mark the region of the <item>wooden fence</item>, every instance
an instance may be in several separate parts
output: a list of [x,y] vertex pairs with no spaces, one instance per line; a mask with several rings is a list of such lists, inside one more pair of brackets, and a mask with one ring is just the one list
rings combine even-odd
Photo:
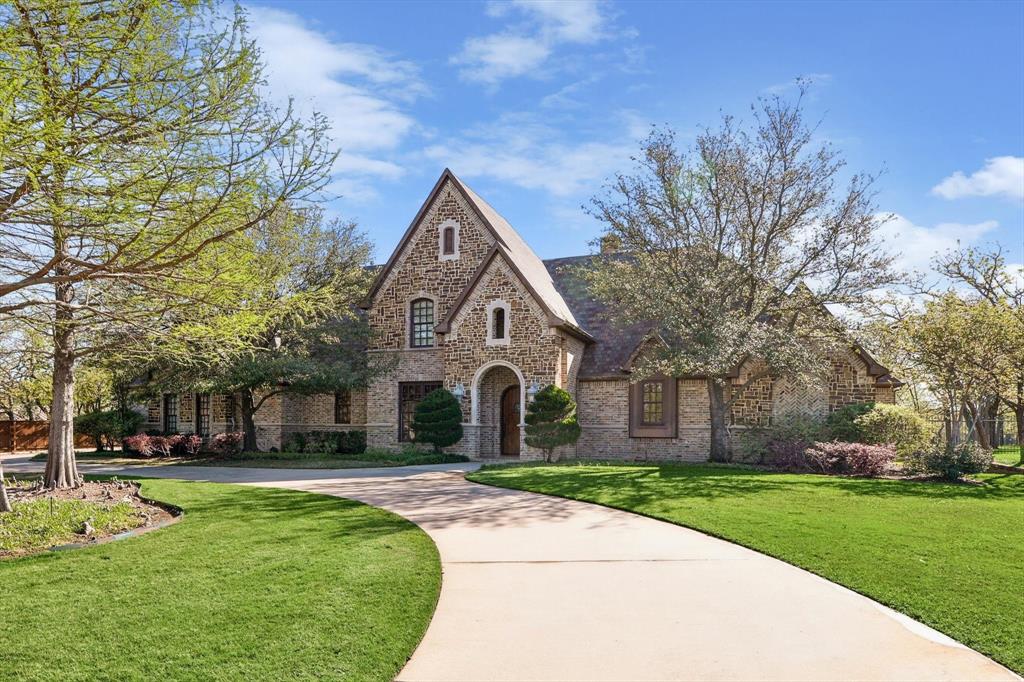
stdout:
[[[8,451],[17,450],[21,451],[44,450],[48,448],[48,439],[49,421],[6,420],[0,422],[0,451]],[[84,434],[75,433],[75,448],[87,448],[94,445],[92,439]]]

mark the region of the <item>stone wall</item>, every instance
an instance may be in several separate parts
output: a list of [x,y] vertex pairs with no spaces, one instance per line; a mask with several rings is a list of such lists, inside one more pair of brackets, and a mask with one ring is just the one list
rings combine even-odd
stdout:
[[710,428],[709,405],[705,380],[678,380],[677,387],[678,432],[676,438],[630,438],[628,418],[629,394],[629,380],[623,380],[580,381],[578,385],[578,407],[582,433],[575,452],[580,458],[609,459],[623,458],[645,460],[706,461],[710,447]]
[[409,349],[396,352],[397,360],[392,370],[372,381],[366,393],[365,421],[367,433],[368,446],[395,450],[403,445],[398,440],[398,382],[417,381],[444,381],[443,349],[439,348],[430,349]]
[[[451,388],[461,381],[468,392],[479,369],[494,361],[506,362],[518,368],[524,378],[527,389],[534,380],[541,385],[553,383],[560,384],[559,362],[563,352],[562,335],[548,325],[546,316],[525,287],[501,256],[494,259],[453,321],[450,334],[445,335],[443,348],[445,386]],[[501,299],[510,306],[506,324],[510,342],[506,345],[487,345],[487,307],[490,302]],[[471,422],[471,400],[466,400],[463,407],[465,421]]]
[[[466,202],[459,191],[448,180],[426,212],[385,280],[378,289],[369,312],[369,322],[376,334],[372,348],[377,349],[399,349],[408,347],[408,309],[410,301],[423,294],[435,300],[435,321],[440,322],[463,290],[493,244],[493,237]],[[459,224],[459,259],[440,259],[438,239],[440,224],[453,219]]]

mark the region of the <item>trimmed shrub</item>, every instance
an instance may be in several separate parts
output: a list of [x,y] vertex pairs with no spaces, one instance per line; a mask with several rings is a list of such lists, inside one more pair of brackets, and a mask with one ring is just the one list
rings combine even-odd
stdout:
[[140,414],[134,411],[109,410],[92,412],[81,415],[74,419],[75,430],[91,437],[94,441],[98,451],[113,448],[114,443],[125,437],[134,435],[141,426],[145,418]]
[[122,450],[125,455],[146,458],[151,457],[153,453],[152,436],[145,434],[139,434],[126,437],[122,439]]
[[190,433],[177,437],[179,438],[173,447],[172,453],[177,456],[186,456],[191,457],[197,455],[202,447],[202,438],[198,434]]
[[930,442],[929,426],[925,420],[910,408],[882,403],[874,405],[871,409],[854,420],[856,427],[860,429],[863,442],[874,444],[893,444],[898,455],[903,458],[909,458],[916,452],[927,449]]
[[416,406],[412,427],[414,435],[414,442],[432,445],[435,453],[440,453],[442,448],[457,444],[463,436],[461,407],[458,400],[447,389],[441,388],[428,393]]
[[847,442],[864,442],[864,436],[861,426],[857,423],[857,419],[868,412],[876,405],[872,401],[862,403],[856,403],[844,406],[832,412],[826,420],[826,425],[830,433],[830,437],[835,440]]
[[873,445],[833,441],[815,443],[805,451],[805,458],[810,469],[819,473],[874,477],[884,473],[895,457],[895,450],[889,445]]
[[742,463],[765,464],[788,470],[799,471],[808,469],[803,452],[814,443],[824,438],[826,430],[822,421],[802,416],[795,416],[781,420],[771,427],[745,429],[737,438],[736,459]]
[[987,470],[991,466],[993,459],[993,451],[981,448],[977,443],[967,442],[954,446],[947,446],[930,449],[916,455],[914,464],[917,469],[940,476],[946,480],[955,481],[966,475],[981,473]]
[[342,437],[340,441],[339,452],[343,454],[361,454],[365,452],[367,447],[367,435],[365,431],[357,430],[352,430],[345,432],[341,432]]
[[243,440],[243,433],[239,431],[217,434],[211,439],[210,449],[219,455],[226,456],[237,454],[241,451]]
[[159,457],[170,457],[175,449],[180,447],[184,437],[179,434],[164,436],[153,436],[149,438],[153,449],[153,455]]
[[576,405],[569,393],[562,389],[553,385],[548,385],[539,391],[526,408],[525,425],[525,441],[527,445],[542,450],[545,454],[545,461],[551,461],[553,450],[559,446],[575,443],[581,434],[581,428],[577,420]]

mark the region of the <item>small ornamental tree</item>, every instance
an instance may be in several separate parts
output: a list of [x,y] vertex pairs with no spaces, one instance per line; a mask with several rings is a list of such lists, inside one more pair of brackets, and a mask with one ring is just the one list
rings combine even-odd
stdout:
[[457,444],[463,436],[461,408],[457,399],[447,389],[432,390],[416,407],[412,426],[415,442],[431,444],[435,453],[440,453],[442,448]]
[[525,435],[526,444],[545,452],[545,461],[550,462],[553,452],[556,447],[575,443],[579,438],[581,430],[576,413],[576,404],[568,392],[553,385],[548,385],[538,392],[533,400],[527,405]]

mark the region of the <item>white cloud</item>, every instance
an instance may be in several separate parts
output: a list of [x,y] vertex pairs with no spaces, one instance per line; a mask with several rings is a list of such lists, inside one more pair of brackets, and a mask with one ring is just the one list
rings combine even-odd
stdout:
[[516,0],[505,3],[489,3],[487,12],[491,17],[511,19],[514,23],[503,31],[484,36],[471,37],[466,40],[460,53],[451,58],[451,63],[462,67],[460,74],[465,80],[482,83],[493,87],[506,78],[524,75],[539,75],[559,44],[592,44],[608,37],[606,29],[608,20],[602,9],[603,5],[595,0],[565,0],[558,2],[539,0]]
[[616,171],[628,167],[630,155],[635,152],[635,143],[625,134],[615,141],[591,141],[576,143],[568,141],[556,130],[529,114],[507,114],[492,124],[471,129],[459,139],[452,139],[448,143],[429,146],[424,153],[427,158],[450,167],[458,175],[468,177],[486,177],[529,189],[543,190],[556,197],[566,197],[592,191],[606,178]]
[[892,214],[892,218],[881,228],[880,235],[889,246],[890,250],[896,258],[895,266],[901,270],[926,272],[930,270],[932,260],[935,256],[960,246],[966,246],[977,243],[987,234],[998,228],[998,222],[991,220],[975,224],[941,223],[929,228],[915,224],[902,215]]
[[325,114],[331,126],[331,136],[342,151],[335,171],[390,178],[401,176],[402,168],[392,162],[373,158],[373,154],[395,149],[418,125],[402,106],[428,93],[414,63],[394,58],[373,45],[339,42],[311,27],[298,15],[285,11],[262,7],[247,7],[250,17],[249,28],[261,51],[271,97],[282,104],[292,97],[296,108],[301,115],[308,115],[314,111]]
[[452,58],[452,63],[466,66],[459,73],[467,80],[495,84],[504,78],[522,75],[536,70],[551,55],[551,48],[540,38],[507,34],[494,34],[488,36],[471,38],[466,41],[460,54]]
[[1008,156],[1002,156],[987,159],[983,168],[967,176],[960,170],[943,180],[931,190],[932,193],[947,199],[953,199],[971,196],[1001,196],[1012,199],[1024,200],[1024,157]]

